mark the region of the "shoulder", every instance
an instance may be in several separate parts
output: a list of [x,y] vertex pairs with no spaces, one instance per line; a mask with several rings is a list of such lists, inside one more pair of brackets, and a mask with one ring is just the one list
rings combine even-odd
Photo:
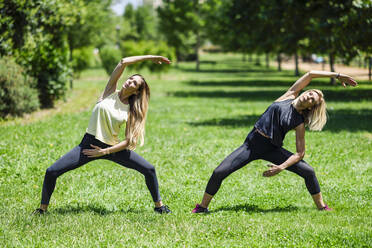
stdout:
[[276,100],[275,99],[274,103],[277,102],[281,102],[290,100],[294,100],[295,99],[295,95],[288,91],[289,92],[287,92]]

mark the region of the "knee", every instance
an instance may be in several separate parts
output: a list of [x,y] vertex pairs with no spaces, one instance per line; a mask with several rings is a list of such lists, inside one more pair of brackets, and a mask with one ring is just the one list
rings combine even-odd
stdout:
[[309,177],[313,177],[317,176],[315,175],[315,171],[310,165],[309,166],[306,162],[302,161],[300,162],[302,167],[303,167],[302,175],[304,178]]
[[224,170],[217,168],[213,171],[212,177],[219,180],[222,180],[227,177],[228,173]]
[[50,177],[54,178],[57,178],[59,176],[58,172],[54,170],[50,167],[46,170],[45,177],[52,178]]
[[155,167],[151,165],[152,166],[148,166],[144,171],[143,174],[146,176],[156,176],[156,172]]

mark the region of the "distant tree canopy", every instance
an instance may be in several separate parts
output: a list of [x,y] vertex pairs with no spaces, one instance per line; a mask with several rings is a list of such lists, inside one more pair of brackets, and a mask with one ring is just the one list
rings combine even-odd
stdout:
[[[0,57],[10,56],[24,68],[25,73],[35,78],[40,102],[42,107],[52,106],[55,99],[62,97],[66,90],[66,83],[71,81],[73,70],[77,74],[92,62],[88,55],[95,48],[111,47],[105,55],[111,55],[114,48],[124,56],[148,52],[166,52],[171,57],[174,49],[177,60],[195,60],[199,69],[198,50],[204,40],[208,39],[226,51],[235,51],[244,53],[273,54],[277,56],[280,68],[281,54],[294,55],[296,63],[296,74],[298,74],[298,54],[318,53],[328,55],[332,71],[335,59],[340,56],[346,63],[358,55],[367,57],[372,64],[372,0],[330,0],[326,1],[312,0],[259,0],[254,1],[240,0],[163,0],[161,5],[155,10],[151,5],[141,5],[136,8],[128,4],[122,17],[115,16],[110,9],[112,0],[0,0]],[[107,61],[114,56],[104,56]],[[155,70],[149,65],[143,64],[151,70]],[[149,49],[154,45],[159,49]]]
[[[209,9],[205,25],[208,36],[214,43],[222,46],[225,50],[245,52],[260,52],[277,54],[284,53],[298,57],[298,52],[328,54],[332,70],[336,55],[342,58],[347,62],[357,55],[365,53],[370,54],[372,45],[372,0],[332,0],[328,1],[308,0],[285,0],[281,1],[271,0],[250,1],[240,0],[225,1],[221,0],[204,0]],[[296,74],[298,74],[298,68],[296,59]]]

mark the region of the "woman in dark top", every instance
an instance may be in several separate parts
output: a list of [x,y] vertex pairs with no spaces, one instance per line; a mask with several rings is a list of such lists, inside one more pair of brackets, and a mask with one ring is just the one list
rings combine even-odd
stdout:
[[[323,94],[320,90],[314,89],[308,90],[299,95],[300,92],[310,83],[313,78],[326,77],[333,77],[338,79],[344,87],[348,84],[352,86],[356,86],[357,82],[347,75],[332,72],[316,71],[310,71],[304,75],[293,84],[285,94],[280,97],[273,103],[268,108],[255,124],[253,129],[248,135],[244,142],[241,146],[228,156],[224,160],[214,171],[208,182],[201,204],[197,204],[192,213],[204,213],[208,212],[208,206],[213,197],[219,189],[223,180],[232,173],[254,160],[263,159],[273,163],[269,165],[270,169],[264,172],[262,176],[269,177],[273,176],[285,169],[295,173],[304,178],[306,186],[314,201],[318,209],[327,211],[331,210],[323,201],[318,181],[315,174],[314,169],[303,160],[305,153],[305,125],[311,130],[321,131],[326,122],[326,105]],[[287,132],[295,128],[296,136],[296,153],[291,153],[282,147],[283,141]]]

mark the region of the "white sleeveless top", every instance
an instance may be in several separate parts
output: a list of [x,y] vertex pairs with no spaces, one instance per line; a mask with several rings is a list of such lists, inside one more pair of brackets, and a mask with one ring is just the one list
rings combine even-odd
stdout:
[[129,109],[129,104],[127,105],[121,102],[118,95],[119,91],[115,91],[114,93],[102,100],[96,103],[92,111],[92,113],[88,127],[86,131],[88,133],[95,136],[95,138],[109,145],[114,145],[119,143],[118,135],[122,124],[127,121]]

